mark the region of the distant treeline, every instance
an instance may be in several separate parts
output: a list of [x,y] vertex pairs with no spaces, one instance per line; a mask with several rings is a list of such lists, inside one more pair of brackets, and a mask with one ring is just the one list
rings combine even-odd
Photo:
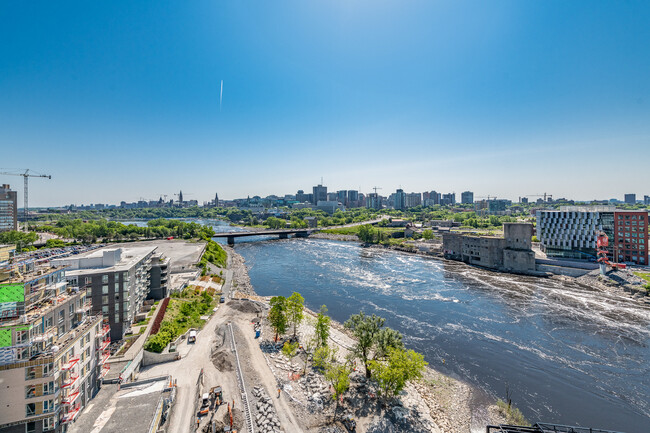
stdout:
[[186,239],[197,238],[208,239],[215,235],[211,227],[192,222],[185,222],[177,220],[157,219],[148,221],[147,227],[139,227],[133,224],[127,225],[117,222],[104,219],[87,221],[66,218],[62,219],[51,225],[40,225],[33,228],[35,231],[52,233],[66,239],[72,239],[78,242],[91,243],[99,241],[116,241],[157,238],[173,237]]

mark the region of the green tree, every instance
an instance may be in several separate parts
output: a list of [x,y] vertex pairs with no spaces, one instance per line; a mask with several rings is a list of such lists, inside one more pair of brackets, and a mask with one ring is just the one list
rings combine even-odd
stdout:
[[330,324],[331,320],[329,316],[326,315],[327,311],[328,311],[326,306],[322,305],[318,314],[315,329],[316,346],[319,347],[327,346],[330,332]]
[[314,366],[323,370],[327,368],[327,366],[335,361],[338,350],[337,347],[323,346],[316,348],[312,357]]
[[352,331],[357,339],[357,343],[354,349],[355,354],[361,359],[365,366],[366,377],[371,377],[371,370],[369,367],[369,360],[385,357],[389,349],[394,348],[399,348],[403,347],[401,334],[398,332],[389,328],[384,328],[385,319],[376,315],[368,316],[361,312],[352,316],[345,322],[344,326]]
[[287,315],[288,321],[293,327],[293,334],[294,338],[296,337],[297,329],[303,319],[304,298],[297,292],[293,292],[291,296],[287,300],[286,304],[287,310]]
[[349,376],[352,370],[348,365],[335,364],[333,363],[326,366],[325,377],[332,387],[334,391],[332,396],[336,403],[334,414],[335,419],[342,395],[347,392],[350,386],[350,380]]
[[376,381],[381,395],[388,399],[398,394],[404,387],[409,380],[419,379],[422,375],[424,368],[427,364],[422,355],[412,350],[407,350],[391,348],[385,361],[371,360],[369,364],[372,371],[374,380]]
[[286,297],[281,296],[271,297],[270,304],[271,306],[268,317],[271,325],[275,332],[275,341],[278,341],[278,336],[286,332],[287,324]]
[[374,237],[374,229],[371,224],[366,224],[359,227],[357,237],[362,241],[366,243],[370,243],[373,241]]
[[298,349],[299,345],[298,342],[291,343],[287,341],[283,346],[282,349],[282,353],[290,359],[290,362],[292,366],[293,359],[298,353]]
[[422,235],[425,240],[429,240],[433,239],[433,231],[429,229],[425,229],[427,230],[424,230]]

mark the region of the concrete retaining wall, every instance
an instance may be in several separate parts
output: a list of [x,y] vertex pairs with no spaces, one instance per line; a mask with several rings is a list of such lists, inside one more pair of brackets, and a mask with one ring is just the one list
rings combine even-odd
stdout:
[[160,354],[143,350],[142,366],[147,366],[161,363],[174,361],[180,359],[180,355],[176,352],[168,353],[162,353]]
[[548,272],[557,275],[563,275],[573,277],[580,277],[592,271],[589,269],[585,269],[570,267],[547,265],[538,263],[536,266],[537,271],[542,272]]

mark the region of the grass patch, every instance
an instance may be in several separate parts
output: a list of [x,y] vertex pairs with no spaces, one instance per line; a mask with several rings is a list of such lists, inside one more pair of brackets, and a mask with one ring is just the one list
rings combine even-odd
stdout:
[[181,293],[171,298],[158,332],[154,335],[149,337],[144,347],[147,350],[152,352],[161,353],[169,343],[192,328],[200,328],[206,322],[199,317],[210,312],[215,304],[213,297],[207,292],[191,288],[187,288]]
[[147,325],[149,323],[150,319],[149,317],[136,323],[135,324],[134,326],[138,326]]
[[506,418],[506,423],[523,426],[531,426],[530,422],[526,419],[520,410],[508,404],[500,398],[497,402],[497,406],[499,410]]
[[214,265],[222,268],[226,268],[227,259],[227,255],[225,251],[218,243],[212,240],[208,240],[205,251],[198,265],[206,272],[207,264],[208,262]]
[[633,272],[633,274],[640,278],[641,278],[647,282],[648,283],[650,283],[650,273],[638,272]]

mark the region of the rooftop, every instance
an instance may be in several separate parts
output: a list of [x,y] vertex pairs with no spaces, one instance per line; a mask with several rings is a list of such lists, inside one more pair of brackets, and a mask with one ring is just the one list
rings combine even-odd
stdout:
[[148,432],[154,420],[158,418],[158,413],[162,408],[162,402],[172,394],[169,387],[170,377],[160,377],[147,381],[122,384],[120,391],[116,384],[103,384],[102,389],[80,415],[74,424],[70,426],[69,433],[84,433],[92,431],[94,433],[117,433]]
[[154,252],[158,248],[155,246],[140,246],[136,247],[128,246],[122,246],[118,248],[112,247],[107,247],[70,257],[52,260],[53,263],[65,265],[69,267],[66,271],[66,276],[85,275],[92,273],[117,272],[129,270],[148,255]]

